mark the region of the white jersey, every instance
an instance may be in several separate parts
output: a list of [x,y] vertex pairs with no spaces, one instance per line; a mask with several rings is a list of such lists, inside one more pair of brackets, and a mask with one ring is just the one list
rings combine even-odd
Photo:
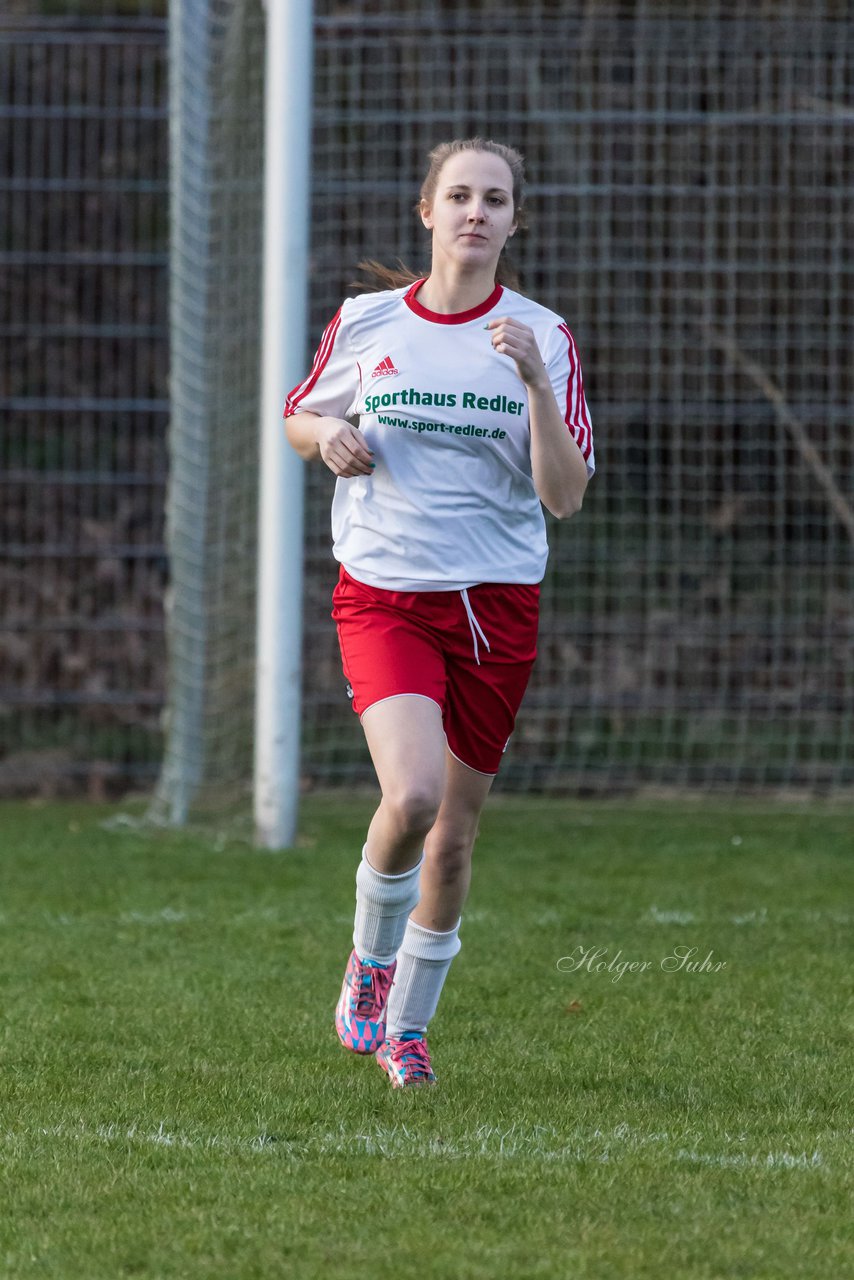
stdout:
[[348,298],[325,330],[309,376],[287,397],[285,416],[304,411],[358,421],[377,468],[367,477],[338,478],[332,508],[333,554],[354,578],[370,585],[397,591],[463,589],[481,582],[539,583],[544,575],[548,553],[544,516],[532,479],[527,392],[511,357],[495,352],[485,321],[505,315],[528,325],[534,332],[560,409],[592,475],[595,467],[590,420],[584,395],[581,368],[573,337],[561,317],[520,294],[497,285],[491,296],[476,308],[449,316],[428,311],[416,298],[420,280],[409,287]]

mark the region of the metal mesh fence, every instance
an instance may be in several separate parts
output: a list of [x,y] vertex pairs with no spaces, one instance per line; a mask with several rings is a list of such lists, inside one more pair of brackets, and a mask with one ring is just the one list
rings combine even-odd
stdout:
[[[852,152],[854,25],[843,0],[745,4],[714,0],[605,2],[324,0],[316,5],[312,285],[312,341],[348,291],[361,257],[425,265],[427,244],[412,212],[426,151],[443,137],[487,133],[526,152],[531,178],[531,230],[513,244],[525,291],[566,316],[582,352],[599,466],[579,518],[549,527],[552,553],[543,593],[540,657],[498,785],[588,792],[660,784],[724,789],[787,786],[817,793],[854,782],[854,517],[852,513]],[[140,266],[122,313],[51,311],[44,292],[22,308],[20,275],[0,320],[17,353],[2,365],[5,542],[1,689],[11,691],[0,729],[8,753],[26,728],[33,750],[52,745],[65,715],[78,767],[140,768],[157,739],[155,712],[163,693],[157,521],[163,515],[163,296],[143,320],[147,286]],[[185,647],[205,650],[188,696],[204,738],[187,756],[177,742],[173,688],[165,806],[203,760],[209,793],[244,791],[249,784],[251,681],[254,508],[245,483],[254,460],[257,375],[258,242],[247,237],[257,206],[261,130],[250,121],[258,85],[245,60],[247,25],[260,11],[233,0],[177,0],[173,10],[196,24],[179,75],[189,97],[182,181],[199,228],[186,242],[187,308],[174,345],[206,406],[234,392],[207,447],[224,460],[214,485],[191,447],[183,509],[196,515],[198,613],[183,623]],[[330,474],[307,469],[305,782],[354,782],[373,775],[344,691],[328,604],[335,571],[329,549]],[[9,101],[3,200],[21,210],[22,180],[63,181],[77,125],[58,111],[50,145]],[[166,89],[160,76],[155,150],[133,145],[134,176],[99,165],[74,253],[90,252],[112,222],[98,213],[103,181],[137,181],[133,200],[167,203],[161,164]],[[146,417],[99,416],[91,437],[104,445],[96,490],[80,483],[87,417],[76,401],[63,418],[33,402],[49,394],[80,397],[75,379],[97,399],[134,400],[147,387]],[[127,324],[136,325],[120,355],[96,358],[83,333],[45,362],[46,324]],[[99,558],[85,559],[84,520],[102,514],[100,559],[123,566],[114,594],[54,609],[55,597],[97,577]],[[56,253],[63,226],[18,211],[3,254]],[[125,706],[98,700],[111,654],[131,638],[141,667],[126,660],[108,691],[150,697]],[[2,79],[2,100],[40,103],[33,69]],[[13,654],[36,651],[49,631],[55,657],[22,676]],[[141,252],[129,214],[101,252]],[[19,466],[7,441],[37,441],[40,429],[55,443]],[[60,524],[19,536],[41,501]],[[96,747],[101,724],[124,724],[128,738]],[[120,449],[144,450],[147,424],[153,465],[129,464]],[[81,649],[68,619],[91,621],[91,647]],[[128,510],[134,536],[119,536],[119,510]],[[137,536],[151,554],[120,557]],[[155,488],[126,484],[126,475],[156,477]],[[230,703],[218,704],[215,686],[226,675]],[[181,547],[169,549],[177,584]],[[69,657],[77,686],[60,674]],[[237,563],[242,586],[224,577]]]
[[162,598],[166,567],[162,525],[166,474],[167,372],[167,133],[165,23],[151,4],[105,18],[105,7],[52,4],[44,8],[12,1],[0,22],[0,792],[22,793],[85,786],[94,797],[129,783],[151,784],[160,759],[163,651]]
[[[552,555],[544,586],[540,657],[498,785],[588,790],[652,783],[724,788],[785,785],[819,789],[851,784],[854,639],[852,465],[852,21],[844,4],[638,3],[361,6],[361,18],[326,5],[319,21],[316,70],[313,310],[315,335],[333,311],[362,256],[426,263],[423,234],[411,213],[426,150],[442,137],[487,133],[524,150],[531,174],[531,231],[514,247],[526,291],[567,317],[581,349],[597,444],[598,470],[579,518],[550,528]],[[357,779],[369,773],[342,705],[337,656],[324,605],[333,577],[328,556],[329,477],[316,469],[310,476],[309,583],[314,584],[308,625],[311,691],[308,756],[319,774]]]

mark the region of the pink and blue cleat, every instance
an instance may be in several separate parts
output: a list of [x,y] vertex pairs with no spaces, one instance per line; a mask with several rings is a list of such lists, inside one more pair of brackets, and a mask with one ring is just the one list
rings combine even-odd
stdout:
[[436,1083],[436,1076],[433,1072],[426,1039],[417,1033],[387,1038],[376,1053],[377,1061],[389,1077],[393,1087],[400,1088]]
[[360,1054],[374,1054],[384,1042],[386,1005],[397,965],[396,960],[387,966],[381,966],[373,961],[362,962],[354,949],[349,959],[335,1015],[335,1024],[338,1037],[345,1048]]

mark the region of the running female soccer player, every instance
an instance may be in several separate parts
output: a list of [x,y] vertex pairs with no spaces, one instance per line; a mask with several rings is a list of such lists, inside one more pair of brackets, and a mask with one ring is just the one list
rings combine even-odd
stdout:
[[525,218],[523,157],[512,148],[478,138],[442,144],[433,150],[419,205],[421,221],[432,234],[432,268],[427,278],[382,270],[387,289],[347,299],[325,330],[310,373],[288,396],[285,411],[288,441],[305,460],[320,458],[338,478],[332,506],[333,552],[341,567],[332,600],[348,692],[363,728],[382,792],[357,871],[354,940],[334,1020],[341,1043],[355,1053],[375,1055],[395,1088],[435,1081],[425,1036],[453,957],[460,951],[459,931],[481,811],[507,745],[536,654],[539,590],[549,554],[541,502],[559,519],[578,512],[595,460],[576,344],[563,318],[506,286],[502,250]]

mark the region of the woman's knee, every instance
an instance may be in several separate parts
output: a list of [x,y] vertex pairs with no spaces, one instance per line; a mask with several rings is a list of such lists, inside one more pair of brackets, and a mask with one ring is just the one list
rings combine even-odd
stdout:
[[441,824],[432,831],[428,854],[442,883],[453,883],[466,873],[471,863],[473,846],[477,831],[477,823],[473,828],[449,827]]
[[383,793],[382,803],[390,819],[401,834],[426,835],[432,828],[438,815],[442,797],[441,789],[426,782],[420,781],[404,785]]

